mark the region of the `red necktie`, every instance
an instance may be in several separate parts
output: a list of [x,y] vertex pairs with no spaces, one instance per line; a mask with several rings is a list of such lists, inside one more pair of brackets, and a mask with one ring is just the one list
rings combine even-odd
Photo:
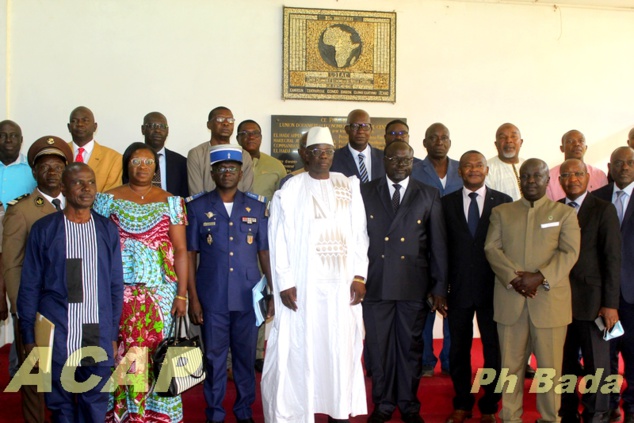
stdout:
[[78,153],[75,160],[76,162],[80,162],[82,163],[84,162],[83,153],[86,150],[82,147],[81,146],[78,150]]

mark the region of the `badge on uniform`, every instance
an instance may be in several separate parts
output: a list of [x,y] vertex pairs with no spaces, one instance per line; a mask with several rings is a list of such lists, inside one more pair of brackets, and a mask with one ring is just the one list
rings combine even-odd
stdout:
[[249,245],[253,243],[254,239],[254,237],[252,233],[248,233],[247,235],[247,239],[246,240]]
[[212,218],[214,215],[214,213],[212,212],[208,212],[204,214],[208,217],[206,218]]
[[250,212],[251,210],[251,208],[249,207],[247,207],[245,208],[247,212]]
[[44,199],[41,197],[37,197],[35,202],[37,206],[41,206],[44,205]]
[[257,218],[253,217],[242,217],[241,220],[242,222],[247,224],[250,225],[254,224],[257,222]]
[[207,237],[207,241],[208,245],[211,245],[213,243],[213,239],[211,234],[208,234]]

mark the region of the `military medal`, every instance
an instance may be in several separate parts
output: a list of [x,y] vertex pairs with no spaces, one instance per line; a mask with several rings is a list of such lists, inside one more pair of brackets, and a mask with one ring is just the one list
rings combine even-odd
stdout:
[[207,236],[207,241],[208,245],[211,245],[213,242],[212,236],[213,235],[209,234]]
[[247,235],[247,239],[246,240],[249,245],[251,245],[253,243],[254,239],[254,237],[252,233],[248,233]]
[[41,206],[44,205],[44,201],[42,197],[38,197],[35,202],[37,206]]
[[214,213],[212,212],[208,212],[204,214],[208,217],[206,218],[212,218],[214,215]]
[[246,211],[249,212],[251,211],[251,208],[250,207],[246,207]]

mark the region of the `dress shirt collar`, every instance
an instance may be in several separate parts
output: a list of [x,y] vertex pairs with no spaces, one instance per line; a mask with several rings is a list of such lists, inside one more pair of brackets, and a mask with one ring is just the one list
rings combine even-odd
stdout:
[[[89,157],[91,154],[94,148],[95,143],[94,139],[87,143],[83,146],[84,150],[84,157]],[[82,147],[78,146],[74,141],[72,143],[74,155],[76,158],[78,151],[78,149]],[[87,160],[84,161],[87,163]]]
[[577,213],[583,203],[583,202],[587,196],[588,192],[589,191],[585,191],[583,194],[576,199],[574,200],[570,200],[567,196],[565,199],[565,204],[567,205],[573,201],[578,205],[576,209]]
[[634,182],[631,183],[623,189],[618,188],[616,184],[614,184],[613,189],[613,199],[615,194],[618,191],[624,191],[627,195],[629,200],[630,197],[631,199],[632,193],[632,192],[634,189]]
[[65,198],[61,193],[56,197],[52,197],[44,193],[38,188],[37,187],[38,192],[52,205],[53,205],[52,200],[55,199],[59,199],[60,201],[60,206],[63,210],[64,209],[65,205]]
[[[401,203],[409,183],[409,175],[408,177],[398,183],[401,187],[400,191],[401,199]],[[394,193],[395,189],[393,185],[394,184],[396,183],[386,176],[387,183],[389,188],[390,198],[391,198]]]

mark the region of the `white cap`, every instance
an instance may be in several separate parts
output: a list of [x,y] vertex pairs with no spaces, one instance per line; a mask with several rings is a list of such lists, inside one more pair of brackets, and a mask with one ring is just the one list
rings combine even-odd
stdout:
[[308,132],[306,146],[307,147],[318,144],[326,144],[330,145],[334,147],[334,145],[331,133],[328,127],[312,127]]

